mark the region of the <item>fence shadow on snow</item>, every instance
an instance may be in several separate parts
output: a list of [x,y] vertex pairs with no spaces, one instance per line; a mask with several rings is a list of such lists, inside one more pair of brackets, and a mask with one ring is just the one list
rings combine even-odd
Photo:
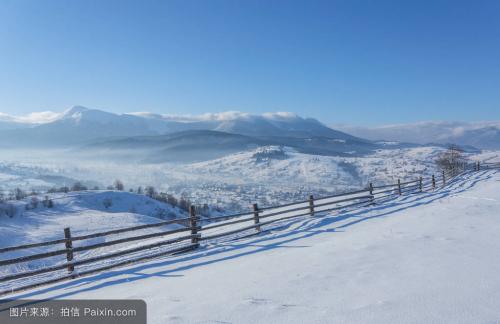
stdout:
[[[51,298],[66,298],[83,292],[97,290],[127,282],[132,282],[154,277],[176,277],[183,276],[182,271],[222,262],[279,248],[306,248],[306,246],[287,246],[287,244],[327,233],[344,232],[354,225],[378,218],[386,217],[407,209],[430,204],[435,201],[452,195],[456,195],[468,190],[473,187],[479,182],[491,178],[496,169],[482,171],[468,171],[461,174],[448,181],[444,187],[435,189],[418,184],[417,190],[408,192],[408,195],[400,195],[396,192],[395,196],[383,198],[378,201],[370,199],[363,205],[336,209],[334,213],[330,211],[321,212],[275,221],[272,227],[241,236],[235,235],[219,236],[211,240],[207,240],[195,250],[183,254],[171,256],[165,259],[158,259],[118,270],[112,270],[70,280],[16,296],[16,299],[30,298],[50,292],[59,292]],[[268,235],[257,235],[264,233]]]

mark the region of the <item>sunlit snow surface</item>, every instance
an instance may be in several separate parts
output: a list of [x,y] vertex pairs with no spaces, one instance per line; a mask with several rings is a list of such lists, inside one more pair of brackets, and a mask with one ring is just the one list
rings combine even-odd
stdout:
[[192,253],[152,261],[15,295],[20,298],[141,298],[147,302],[149,323],[363,323],[496,323],[500,318],[500,253],[500,171],[482,171],[469,174],[437,191],[406,196],[355,211],[331,214],[320,217],[305,217],[284,223],[261,235],[239,240],[218,240]]
[[[139,186],[153,185],[160,190],[180,196],[182,193],[196,203],[222,207],[229,212],[247,209],[249,204],[256,202],[263,206],[279,204],[303,199],[310,194],[318,196],[366,187],[369,182],[377,184],[395,183],[399,177],[403,180],[413,180],[421,176],[425,178],[438,173],[434,161],[443,148],[430,146],[426,147],[399,149],[391,149],[388,145],[388,149],[380,150],[371,155],[360,157],[319,156],[299,153],[290,148],[264,147],[233,154],[214,160],[189,164],[139,164],[129,163],[125,160],[119,163],[99,161],[98,156],[93,160],[71,159],[71,155],[63,152],[36,154],[21,156],[4,154],[0,160],[0,190],[9,191],[17,187],[29,192],[31,189],[42,190],[55,186],[71,185],[76,180],[82,181],[90,187],[97,186],[104,188],[112,183],[116,179],[121,179],[127,187],[135,189]],[[494,156],[498,151],[483,154]]]

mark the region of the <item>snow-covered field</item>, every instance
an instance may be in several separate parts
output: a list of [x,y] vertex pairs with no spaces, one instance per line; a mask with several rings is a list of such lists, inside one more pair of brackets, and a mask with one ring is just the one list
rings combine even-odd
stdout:
[[270,147],[263,147],[229,155],[218,159],[188,164],[135,164],[124,161],[119,163],[83,160],[73,161],[63,153],[59,152],[60,159],[54,160],[43,155],[39,158],[22,156],[0,162],[0,190],[9,191],[17,187],[26,191],[47,189],[54,186],[72,185],[73,181],[79,180],[91,187],[97,185],[104,189],[116,179],[122,179],[127,189],[153,185],[159,190],[179,196],[186,196],[196,204],[207,204],[224,208],[228,212],[236,212],[247,208],[249,204],[256,202],[264,206],[302,200],[310,194],[323,195],[362,188],[370,182],[379,185],[396,182],[399,177],[402,181],[412,180],[421,176],[428,177],[437,172],[434,160],[444,148],[434,146],[398,149],[392,149],[387,144],[387,149],[379,150],[368,156],[357,157],[324,156],[299,153],[290,148]]
[[148,262],[17,294],[15,298],[141,298],[148,303],[148,323],[495,323],[500,321],[500,235],[500,172],[491,170],[471,173],[437,191],[406,196],[370,207],[341,214],[334,213],[320,217],[305,217],[281,224],[265,234],[235,241],[219,240],[190,253]]
[[478,154],[475,154],[470,158],[476,161],[479,161],[491,163],[496,163],[500,162],[500,151],[491,151],[485,150]]
[[[83,235],[140,225],[158,223],[161,219],[170,220],[177,218],[187,217],[186,213],[179,209],[144,196],[126,192],[106,191],[86,191],[64,194],[60,193],[48,195],[54,203],[54,208],[47,208],[40,202],[37,208],[25,210],[25,206],[30,203],[30,199],[14,202],[18,213],[13,217],[4,216],[0,218],[0,248],[56,240],[64,238],[64,228],[70,227],[73,236]],[[0,276],[33,270],[43,267],[64,263],[66,257],[57,256],[8,266],[0,266]],[[117,244],[111,248],[102,248],[78,253],[78,258],[83,258],[101,255],[110,251],[118,251],[125,248],[130,248],[135,244],[143,244],[155,242],[160,238],[155,238],[148,240],[143,240],[138,243]],[[0,259],[10,259],[28,255],[63,249],[64,245],[60,244],[47,247],[41,247],[15,251],[0,254]],[[93,238],[76,242],[74,246],[79,246],[95,244],[126,237],[128,233],[106,237]],[[145,234],[179,228],[179,223],[137,231],[135,235]],[[21,279],[16,282],[0,283],[0,289],[10,289],[15,286],[23,285],[27,279]],[[41,281],[45,278],[61,276],[66,271],[59,271],[37,279]]]

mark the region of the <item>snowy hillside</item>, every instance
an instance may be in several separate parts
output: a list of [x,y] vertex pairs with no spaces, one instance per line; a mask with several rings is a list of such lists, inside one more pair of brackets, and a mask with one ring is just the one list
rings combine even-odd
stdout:
[[[15,215],[10,217],[2,213],[5,206],[0,203],[0,248],[56,240],[64,238],[64,228],[69,227],[73,236],[76,236],[140,225],[155,224],[163,220],[171,220],[187,217],[186,213],[178,208],[149,198],[145,196],[122,192],[110,191],[92,192],[74,192],[66,194],[52,194],[48,196],[53,203],[53,208],[47,208],[41,201],[35,209],[30,198],[21,201],[8,203],[15,205]],[[41,267],[60,264],[64,263],[64,258],[55,257],[31,261],[20,264],[0,267],[0,276],[33,270]],[[153,238],[136,243],[119,244],[112,247],[105,247],[79,253],[79,257],[92,257],[133,247],[156,242],[162,238]],[[40,247],[1,253],[1,259],[16,258],[31,254],[43,253],[58,248],[54,246],[50,248]],[[135,231],[135,235],[156,233],[162,231],[184,227],[185,225],[174,223],[167,225]],[[102,243],[108,241],[109,237],[98,237],[77,242],[76,246]],[[127,237],[128,233],[115,235],[112,239],[118,239]],[[7,289],[12,283],[1,283],[0,290]],[[50,274],[55,276],[64,274],[64,270]],[[43,276],[36,280],[44,280]],[[86,267],[81,267],[82,272]],[[23,283],[24,279],[17,284]]]
[[[142,195],[116,191],[80,191],[82,192],[59,193],[46,195],[53,203],[54,207],[48,209],[40,200],[36,208],[31,207],[31,197],[18,201],[9,201],[8,204],[14,204],[16,211],[14,218],[2,214],[0,220],[0,246],[4,247],[10,245],[23,244],[54,239],[51,235],[60,236],[64,227],[71,226],[74,231],[81,234],[95,231],[99,229],[110,229],[131,226],[140,223],[157,222],[162,219],[173,219],[185,216],[185,212],[177,208]],[[38,198],[42,199],[45,195]]]
[[496,163],[500,162],[500,151],[482,151],[481,153],[472,155],[471,158],[472,159],[476,161],[481,161],[491,163]]
[[389,181],[394,182],[398,177],[403,179],[429,170],[432,166],[433,158],[443,149],[435,148],[427,148],[384,150],[380,150],[369,156],[357,158],[321,156],[299,153],[289,148],[265,147],[228,156],[221,159],[193,164],[185,167],[188,172],[197,174],[201,178],[212,179],[222,181],[238,181],[249,184],[260,185],[293,186],[293,182],[308,185],[312,185],[332,191],[339,188],[359,187],[370,181],[383,184]]
[[54,208],[44,207],[41,200],[37,207],[32,209],[30,197],[20,201],[10,201],[9,204],[14,204],[16,210],[14,218],[0,213],[0,247],[25,244],[61,238],[63,229],[69,226],[75,234],[81,234],[90,233],[105,229],[112,229],[157,222],[163,219],[173,219],[187,216],[184,211],[141,195],[133,194],[127,192],[107,191],[84,191],[80,192],[71,192],[67,194],[50,194],[46,195],[53,201]]
[[[219,206],[230,212],[246,209],[249,204],[256,202],[263,206],[301,200],[310,194],[323,195],[365,187],[370,182],[379,185],[396,182],[398,178],[402,180],[414,180],[420,176],[427,177],[439,173],[434,162],[436,158],[444,149],[436,146],[408,148],[395,148],[387,142],[385,148],[368,155],[359,157],[325,156],[301,153],[288,147],[268,146],[246,150],[208,161],[186,164],[138,164],[125,160],[117,162],[66,159],[54,160],[41,154],[31,157],[25,156],[4,163],[0,162],[0,177],[6,181],[0,181],[0,190],[9,191],[19,187],[28,192],[32,189],[42,190],[63,185],[71,186],[75,180],[84,181],[90,187],[96,185],[102,188],[112,184],[115,179],[121,179],[128,189],[151,185],[162,191],[180,196],[184,195],[197,204],[207,203],[212,206]],[[485,158],[499,154],[498,152],[486,152],[479,156]]]
[[[406,149],[395,149],[379,150],[372,154],[364,157],[345,157],[321,156],[299,153],[289,148],[265,147],[235,154],[216,160],[180,166],[165,172],[169,176],[170,190],[185,190],[194,201],[198,200],[230,207],[238,202],[244,208],[255,201],[264,206],[299,200],[302,200],[310,194],[322,195],[363,188],[370,182],[380,185],[396,182],[398,178],[402,180],[414,180],[421,176],[428,177],[439,172],[433,161],[443,149],[438,147],[430,147]],[[178,188],[177,183],[182,183]],[[192,178],[197,180],[191,182]]]
[[17,294],[15,298],[83,298],[87,299],[116,298],[144,299],[148,306],[148,323],[224,322],[247,323],[265,322],[273,323],[492,323],[500,319],[500,280],[498,274],[500,270],[500,248],[498,211],[500,207],[500,171],[482,171],[466,174],[443,189],[406,196],[370,207],[315,217],[308,216],[279,224],[264,234],[234,241],[224,239],[215,241],[194,252],[131,266],[115,271],[91,276]]
[[[62,168],[54,167],[54,165],[48,166],[44,166],[37,163],[33,163],[5,161],[0,161],[0,193],[4,192],[17,188],[22,188],[26,191],[45,191],[50,188],[53,187],[69,186],[78,180],[67,175]],[[91,181],[84,181],[87,186],[94,186],[98,184],[98,182],[89,180]]]

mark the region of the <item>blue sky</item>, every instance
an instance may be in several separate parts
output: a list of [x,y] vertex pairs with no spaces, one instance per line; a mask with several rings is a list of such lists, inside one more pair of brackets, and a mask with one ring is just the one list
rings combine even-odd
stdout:
[[370,125],[427,120],[500,120],[500,1],[249,1],[145,1],[1,0],[0,8],[0,112],[17,115],[46,110],[59,111],[76,104],[118,112],[145,111],[175,114],[194,114],[232,110],[259,113],[270,111],[288,111],[317,118],[326,123],[345,123],[359,125]]

